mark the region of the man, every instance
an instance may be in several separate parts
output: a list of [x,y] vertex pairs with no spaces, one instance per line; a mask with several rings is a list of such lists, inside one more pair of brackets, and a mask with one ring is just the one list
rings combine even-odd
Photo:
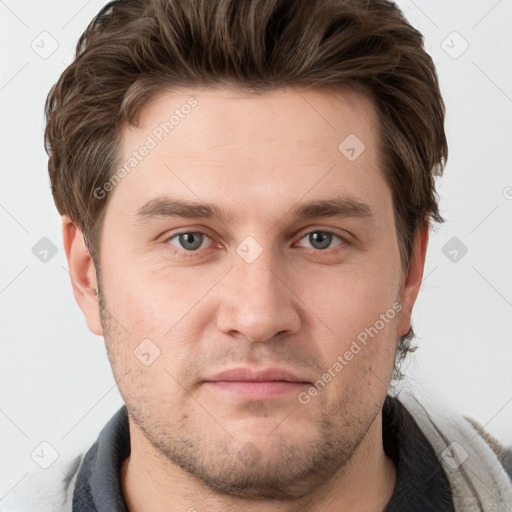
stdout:
[[194,511],[471,511],[512,510],[512,484],[505,470],[508,453],[477,424],[433,408],[409,392],[394,397],[389,390],[414,335],[411,325],[412,310],[420,288],[431,222],[441,222],[433,179],[441,174],[447,157],[443,105],[434,64],[422,46],[422,37],[390,2],[383,0],[209,0],[126,0],[107,4],[80,38],[75,61],[67,68],[48,96],[46,140],[53,194],[63,221],[63,236],[75,297],[92,332],[104,337],[112,369],[125,404],[110,420],[91,449],[37,483],[38,498],[12,492],[13,510],[44,510],[157,512]]

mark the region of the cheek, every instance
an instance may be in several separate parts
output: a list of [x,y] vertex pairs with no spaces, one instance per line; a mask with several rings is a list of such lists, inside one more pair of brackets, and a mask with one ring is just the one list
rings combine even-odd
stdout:
[[[177,382],[184,386],[189,382],[201,347],[197,340],[201,340],[204,323],[211,317],[212,311],[206,316],[204,308],[208,301],[201,301],[216,280],[191,279],[178,271],[169,272],[165,275],[161,272],[142,273],[132,269],[123,275],[121,266],[111,272],[108,286],[107,307],[115,319],[108,322],[111,327],[108,344],[111,348],[112,362],[116,369],[116,376],[121,376],[130,371],[130,385],[145,393],[156,393],[164,387],[170,394],[177,393],[181,389]],[[151,389],[147,388],[147,383],[151,383]]]
[[154,335],[162,337],[193,309],[210,287],[210,281],[215,282],[214,275],[209,280],[204,272],[197,272],[193,273],[188,269],[173,268],[160,265],[142,258],[118,259],[116,265],[111,265],[105,280],[109,303],[126,324],[127,330],[139,336],[145,336]]
[[144,408],[144,404],[153,404],[154,409],[169,403],[180,403],[184,398],[184,388],[190,385],[197,356],[194,352],[197,348],[190,340],[198,338],[189,332],[184,332],[188,325],[184,320],[178,321],[184,315],[179,311],[171,313],[172,305],[164,303],[151,293],[141,296],[133,286],[125,289],[117,289],[120,298],[114,306],[110,306],[111,316],[107,319],[106,342],[110,362],[121,394],[126,402],[137,408]]
[[333,396],[362,394],[369,396],[375,393],[380,395],[387,390],[394,361],[398,317],[401,307],[398,301],[398,276],[394,268],[385,268],[385,265],[374,265],[372,269],[331,272],[328,281],[319,280],[309,283],[311,308],[315,315],[311,317],[316,326],[316,344],[326,368],[323,380],[333,379]]
[[372,269],[368,267],[361,269],[343,269],[317,276],[306,283],[302,289],[304,300],[316,317],[325,324],[326,330],[331,336],[339,336],[343,339],[353,337],[366,328],[371,326],[388,312],[388,319],[396,316],[399,283],[397,274],[394,269],[384,268],[374,265]]

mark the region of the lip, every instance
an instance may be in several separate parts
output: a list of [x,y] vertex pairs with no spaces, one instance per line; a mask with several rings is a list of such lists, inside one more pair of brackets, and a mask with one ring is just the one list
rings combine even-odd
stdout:
[[242,368],[237,368],[226,370],[205,379],[206,382],[217,382],[221,381],[234,382],[258,382],[281,381],[292,383],[310,383],[299,377],[287,370],[279,368],[268,368],[263,370],[259,369],[253,369],[246,367],[240,367]]
[[217,393],[228,393],[237,395],[247,399],[268,399],[275,398],[282,395],[299,392],[305,386],[310,384],[289,371],[284,369],[276,368],[270,368],[262,370],[247,368],[237,368],[226,370],[206,379],[203,384]]

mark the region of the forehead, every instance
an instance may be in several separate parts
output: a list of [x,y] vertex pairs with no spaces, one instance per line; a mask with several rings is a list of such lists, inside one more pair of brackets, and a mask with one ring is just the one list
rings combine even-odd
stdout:
[[[172,144],[172,139],[184,132],[180,140],[180,148],[183,153],[195,152],[199,149],[232,149],[237,146],[242,150],[250,151],[251,144],[263,142],[269,150],[274,146],[281,147],[290,143],[305,145],[309,143],[317,145],[323,144],[337,151],[339,138],[352,134],[368,140],[378,122],[375,108],[370,98],[363,93],[347,87],[336,89],[326,87],[306,90],[294,88],[285,88],[263,93],[248,93],[235,88],[217,87],[206,90],[196,89],[158,92],[143,108],[138,129],[125,128],[123,132],[123,143],[129,147],[142,133],[151,134],[157,141]],[[205,134],[208,140],[201,140],[202,147],[198,149],[196,139]],[[196,137],[187,137],[192,131]]]
[[197,201],[203,199],[208,202],[221,198],[225,202],[237,197],[241,208],[291,204],[306,196],[310,200],[345,193],[377,203],[385,183],[380,173],[377,148],[378,118],[373,104],[367,96],[355,90],[311,89],[307,91],[289,88],[255,95],[234,89],[217,88],[205,90],[196,89],[160,92],[142,109],[137,128],[133,126],[123,128],[118,166],[126,168],[125,177],[116,187],[114,195],[130,202],[134,211],[150,199],[166,192]]

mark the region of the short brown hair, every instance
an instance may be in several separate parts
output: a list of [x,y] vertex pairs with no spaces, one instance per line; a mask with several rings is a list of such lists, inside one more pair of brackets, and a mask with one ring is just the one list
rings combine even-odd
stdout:
[[[379,141],[382,171],[392,191],[396,231],[403,271],[408,269],[415,236],[424,225],[446,220],[439,213],[434,177],[442,175],[448,152],[444,126],[445,108],[434,63],[423,47],[423,35],[409,24],[395,3],[383,0],[120,0],[108,3],[91,22],[78,41],[75,61],[68,66],[50,92],[45,105],[46,120],[45,147],[49,157],[48,167],[54,199],[60,215],[67,214],[83,233],[90,253],[98,269],[101,224],[108,199],[97,199],[92,192],[111,178],[117,164],[121,129],[128,124],[136,125],[140,110],[157,93],[175,88],[228,86],[259,93],[285,87],[353,87],[366,93],[373,101],[379,116]],[[397,360],[405,358],[414,334],[412,327],[398,342]]]

